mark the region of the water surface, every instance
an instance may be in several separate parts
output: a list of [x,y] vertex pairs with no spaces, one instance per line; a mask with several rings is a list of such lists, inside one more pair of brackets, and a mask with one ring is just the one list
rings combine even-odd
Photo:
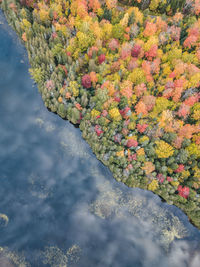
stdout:
[[91,149],[81,137],[81,132],[72,125],[46,109],[36,87],[28,74],[29,65],[25,49],[20,43],[16,35],[7,24],[2,12],[0,12],[0,65],[0,219],[0,266],[40,266],[120,267],[200,267],[200,231],[191,225],[183,212],[177,208],[162,202],[159,197],[148,191],[130,188],[114,180],[109,170],[98,161],[92,153]]

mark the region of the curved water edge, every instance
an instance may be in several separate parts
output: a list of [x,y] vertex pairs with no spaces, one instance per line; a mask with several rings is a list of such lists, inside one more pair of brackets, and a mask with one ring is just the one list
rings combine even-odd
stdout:
[[[131,266],[135,265],[140,266],[186,266],[197,267],[200,261],[199,256],[200,231],[191,225],[185,215],[177,208],[162,202],[159,197],[148,191],[134,188],[127,188],[124,184],[115,182],[109,170],[97,161],[88,145],[82,140],[80,130],[46,110],[38,93],[36,86],[32,86],[32,82],[28,73],[29,66],[26,51],[17,38],[15,33],[9,28],[1,11],[0,21],[4,23],[0,25],[0,66],[4,74],[0,79],[0,112],[1,128],[0,145],[1,193],[2,199],[0,207],[0,213],[5,215],[9,220],[7,224],[1,226],[1,247],[0,262],[9,262],[10,266],[22,264],[26,266],[57,266],[61,263],[71,266]],[[74,252],[75,262],[70,255],[70,251]]]

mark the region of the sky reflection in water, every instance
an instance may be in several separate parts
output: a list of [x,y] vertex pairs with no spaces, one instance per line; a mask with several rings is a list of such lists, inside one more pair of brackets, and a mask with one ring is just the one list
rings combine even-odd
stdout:
[[124,185],[115,181],[109,171],[95,158],[86,142],[82,139],[80,131],[45,108],[36,87],[33,83],[28,72],[29,65],[25,49],[20,43],[15,33],[11,30],[0,12],[0,42],[0,194],[1,198],[0,207],[0,266],[46,266],[117,267],[200,267],[200,232],[189,223],[186,216],[177,208],[161,202],[160,198],[150,192],[137,189],[128,188]]

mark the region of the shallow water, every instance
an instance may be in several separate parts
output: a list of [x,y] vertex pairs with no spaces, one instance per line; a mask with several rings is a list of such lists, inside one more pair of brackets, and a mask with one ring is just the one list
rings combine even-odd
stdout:
[[0,10],[0,197],[0,266],[37,266],[120,267],[200,267],[200,231],[191,225],[183,212],[177,208],[162,202],[159,197],[150,192],[139,189],[127,188],[124,184],[116,182],[109,170],[98,161],[92,153],[90,148],[82,138],[79,130],[53,113],[48,112],[43,103],[36,87],[33,83],[28,72],[29,65],[25,49],[20,43],[16,35],[7,24]]

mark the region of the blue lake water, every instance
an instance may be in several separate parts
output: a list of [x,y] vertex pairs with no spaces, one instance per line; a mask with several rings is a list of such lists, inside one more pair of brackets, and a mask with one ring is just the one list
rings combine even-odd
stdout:
[[175,207],[162,202],[160,198],[148,191],[130,188],[114,180],[109,170],[96,159],[87,143],[82,139],[80,130],[46,109],[36,87],[31,79],[28,71],[29,65],[26,51],[16,35],[8,25],[0,10],[0,201],[0,267],[22,266],[42,266],[118,267],[200,267],[200,231],[191,225],[182,211]]

